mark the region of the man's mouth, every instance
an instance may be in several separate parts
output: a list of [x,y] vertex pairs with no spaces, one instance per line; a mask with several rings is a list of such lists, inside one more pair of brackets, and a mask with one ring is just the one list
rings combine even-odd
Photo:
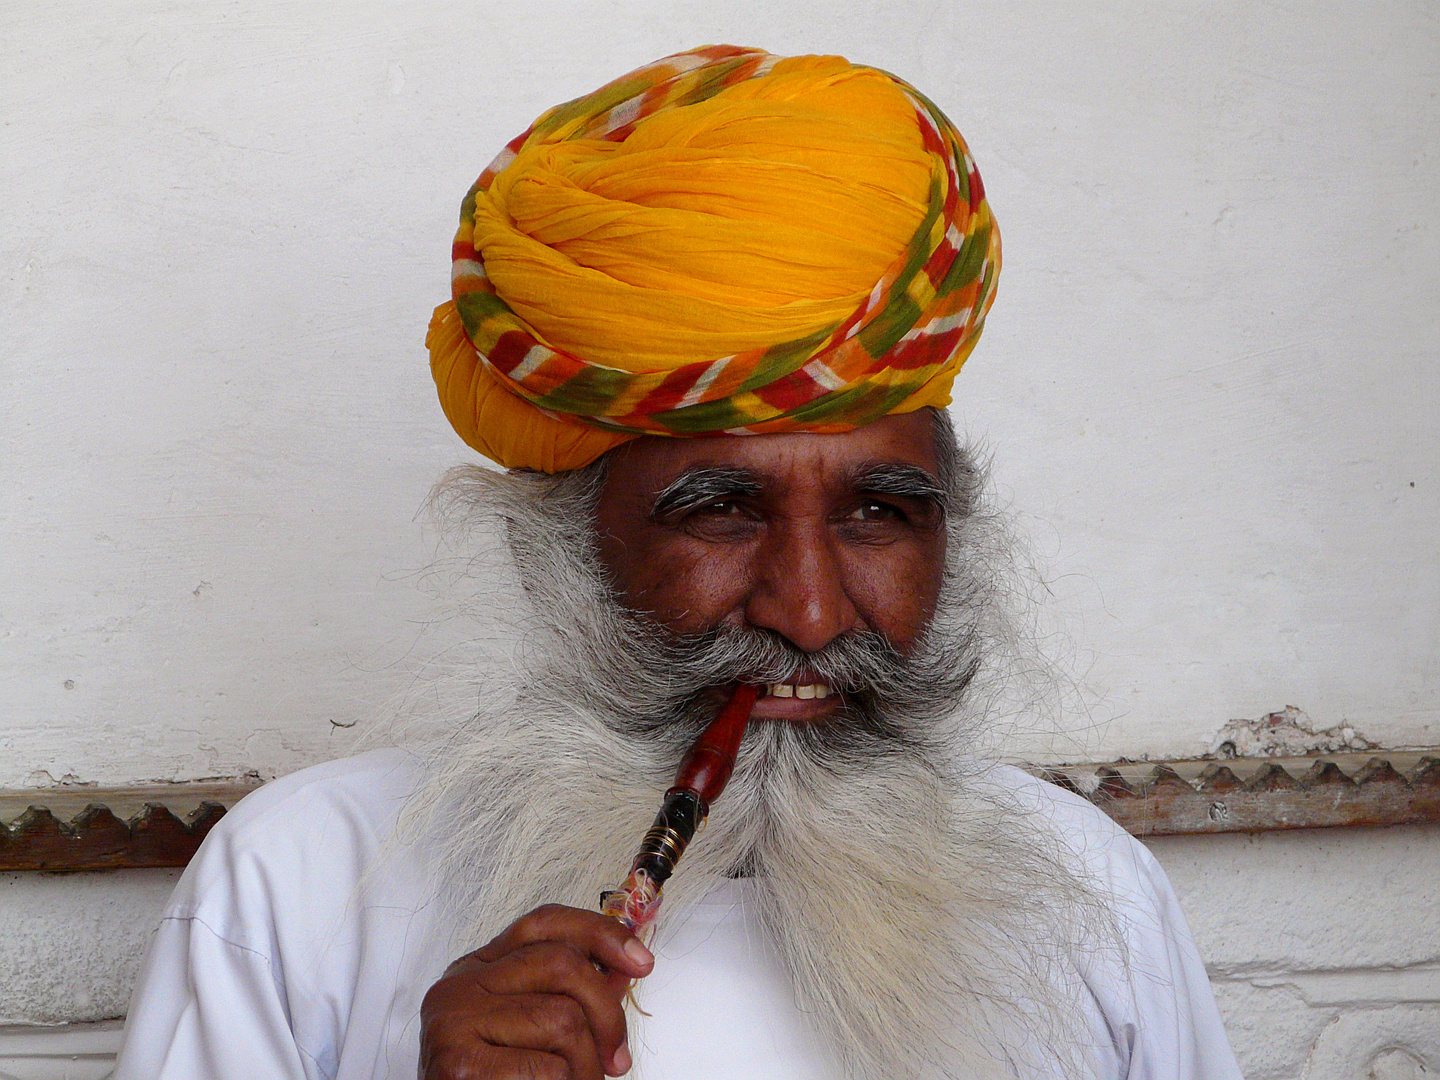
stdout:
[[752,719],[770,721],[813,722],[826,719],[842,705],[842,691],[823,681],[803,674],[789,682],[763,684],[761,695],[752,710]]
[[767,685],[765,689],[765,696],[780,698],[821,699],[829,697],[833,692],[827,683],[819,682],[805,682],[803,683],[772,683]]

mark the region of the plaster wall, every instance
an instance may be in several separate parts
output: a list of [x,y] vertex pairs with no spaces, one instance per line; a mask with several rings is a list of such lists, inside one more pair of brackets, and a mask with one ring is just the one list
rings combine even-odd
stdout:
[[[444,638],[418,581],[434,544],[416,513],[439,471],[468,457],[437,409],[422,342],[430,309],[448,295],[448,247],[460,196],[495,150],[543,109],[660,55],[712,40],[841,53],[909,78],[951,114],[974,150],[1005,238],[1006,269],[986,336],[957,385],[956,418],[993,456],[993,475],[1046,579],[1045,644],[1075,681],[1067,757],[1183,756],[1206,750],[1224,722],[1296,704],[1321,728],[1348,723],[1385,747],[1440,744],[1440,476],[1440,240],[1440,29],[1434,4],[1112,3],[593,3],[334,5],[255,0],[244,4],[8,4],[0,17],[0,787],[280,774],[347,751],[368,722],[388,715]],[[1405,1076],[1391,1043],[1438,1070],[1434,831],[1156,842],[1190,910],[1249,1076]],[[81,1020],[116,1016],[168,878],[139,874],[0,879],[0,972],[53,956],[57,978],[6,980],[0,1018]]]
[[343,20],[332,7],[259,0],[245,4],[7,4],[3,10],[3,305],[0,376],[0,787],[282,773],[339,752],[405,688],[428,643],[414,573],[432,554],[416,512],[440,470],[469,456],[437,409],[422,342],[430,308],[448,296],[448,247],[459,198],[492,153],[544,108],[668,51],[718,39],[847,54],[907,76],[949,110],[972,145],[1005,236],[1006,270],[985,339],[957,385],[956,416],[993,453],[996,487],[1030,537],[1049,584],[1051,644],[1078,680],[1089,755],[1190,754],[1225,722],[1296,704],[1322,727],[1347,721],[1384,746],[1437,744],[1439,365],[1440,36],[1433,5],[1111,4],[728,4],[350,5]]

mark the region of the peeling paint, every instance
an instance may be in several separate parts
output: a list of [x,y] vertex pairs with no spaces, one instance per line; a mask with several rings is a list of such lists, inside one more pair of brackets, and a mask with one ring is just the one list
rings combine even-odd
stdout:
[[1302,756],[1310,754],[1351,752],[1374,749],[1378,746],[1348,723],[1316,731],[1304,710],[1288,705],[1282,710],[1267,714],[1258,720],[1234,719],[1222,727],[1212,742],[1208,756],[1215,758]]

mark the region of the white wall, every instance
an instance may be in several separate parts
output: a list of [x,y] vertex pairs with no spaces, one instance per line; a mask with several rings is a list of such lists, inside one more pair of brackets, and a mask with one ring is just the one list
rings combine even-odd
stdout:
[[413,576],[431,551],[414,514],[439,470],[468,456],[438,411],[422,345],[429,309],[448,295],[448,247],[459,197],[495,150],[543,108],[666,52],[717,39],[847,55],[903,74],[942,103],[972,143],[1005,237],[1006,267],[987,336],[958,385],[957,415],[993,450],[998,487],[1020,515],[1052,577],[1059,642],[1091,703],[1093,754],[1193,754],[1226,721],[1295,703],[1323,727],[1346,720],[1385,745],[1438,744],[1440,304],[1440,40],[1434,4],[1103,3],[592,3],[304,5],[258,0],[244,4],[13,4],[3,7],[3,315],[0,337],[0,786],[283,772],[345,750],[355,733],[334,726],[383,714],[425,648]]
[[[1224,721],[1297,704],[1321,727],[1348,721],[1385,746],[1439,744],[1440,463],[1440,31],[1435,3],[930,3],[740,3],[84,4],[51,2],[0,6],[0,787],[281,773],[347,750],[367,719],[386,716],[436,642],[416,573],[432,555],[416,512],[437,473],[469,455],[444,424],[429,380],[422,340],[430,309],[448,295],[449,243],[460,196],[495,150],[544,108],[665,53],[714,40],[844,54],[908,77],[949,110],[975,151],[1005,237],[1006,267],[987,336],[958,385],[957,416],[994,453],[994,475],[1048,570],[1053,648],[1079,679],[1090,755],[1186,755],[1205,749]],[[1252,1077],[1406,1076],[1392,1043],[1439,1064],[1440,924],[1433,830],[1157,842],[1192,915],[1242,1058]],[[4,981],[0,1020],[114,1016],[168,877],[136,874],[0,881],[0,970],[30,972]]]

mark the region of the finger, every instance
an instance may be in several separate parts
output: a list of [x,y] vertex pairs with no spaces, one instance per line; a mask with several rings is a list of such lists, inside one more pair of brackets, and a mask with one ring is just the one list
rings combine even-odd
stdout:
[[485,1010],[475,1017],[475,1033],[482,1039],[494,1045],[541,1051],[561,1057],[568,1063],[572,1080],[603,1080],[605,1069],[583,1010],[574,998],[559,994],[530,993],[513,995],[498,995],[488,999]]
[[420,1080],[457,1080],[461,1078],[484,1077],[500,1080],[572,1080],[570,1063],[563,1056],[535,1050],[497,1046],[481,1043],[461,1049],[447,1049],[422,1058]]
[[481,987],[492,994],[560,993],[571,997],[581,1006],[595,1042],[607,1066],[619,1066],[617,1055],[626,1042],[626,1024],[622,1000],[630,981],[623,975],[599,973],[588,958],[572,947],[551,941],[523,946],[476,972],[474,978]]
[[545,905],[523,916],[475,954],[481,961],[493,961],[523,946],[542,941],[557,941],[565,943],[608,971],[617,971],[631,979],[644,977],[653,969],[654,957],[632,932],[617,920],[599,913],[557,905]]

